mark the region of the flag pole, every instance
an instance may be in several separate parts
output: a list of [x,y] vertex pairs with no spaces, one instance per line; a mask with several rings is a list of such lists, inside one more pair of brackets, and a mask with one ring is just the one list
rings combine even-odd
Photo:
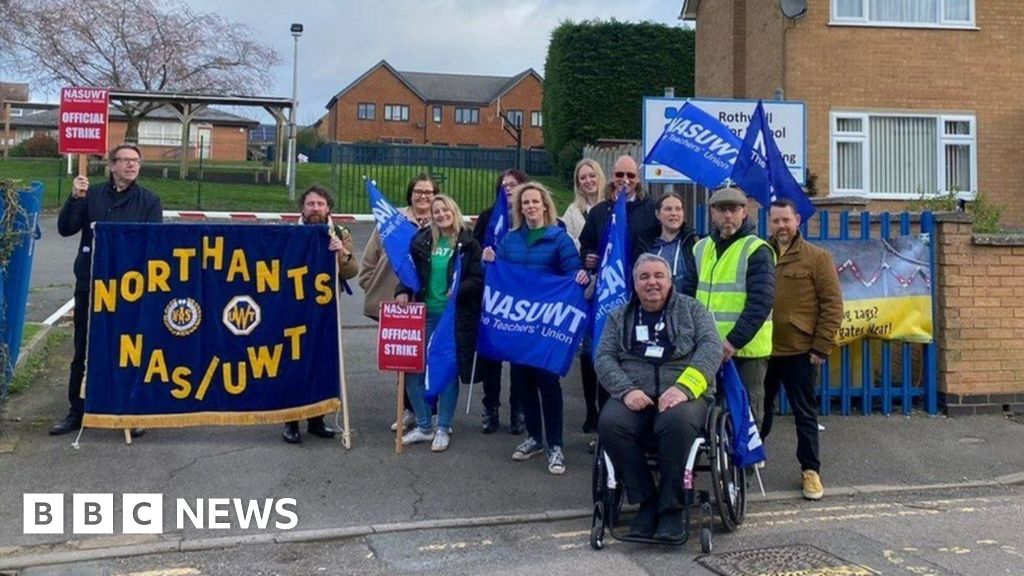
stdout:
[[[336,299],[336,324],[338,344],[340,392],[341,396],[343,428],[342,433],[342,443],[346,450],[351,449],[352,444],[351,439],[349,415],[349,405],[347,395],[347,384],[345,374],[345,369],[342,334],[341,293],[338,286],[337,280],[340,270],[337,255],[333,254],[335,273],[334,272]],[[333,239],[337,237],[332,220],[329,214],[327,216],[328,236]]]
[[477,363],[477,358],[478,352],[474,352],[469,385],[469,393],[467,399],[466,415],[470,414],[473,392],[474,385],[475,381],[475,374]]

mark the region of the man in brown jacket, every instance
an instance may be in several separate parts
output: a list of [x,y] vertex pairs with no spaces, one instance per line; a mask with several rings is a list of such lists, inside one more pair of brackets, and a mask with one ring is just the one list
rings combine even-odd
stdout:
[[772,427],[774,404],[780,386],[784,386],[795,418],[797,434],[797,456],[802,472],[802,494],[808,500],[819,500],[825,493],[820,479],[819,440],[815,392],[816,378],[819,367],[829,356],[834,348],[843,313],[842,295],[836,270],[830,253],[805,241],[799,233],[800,217],[792,201],[781,199],[772,202],[769,214],[770,244],[777,254],[776,275],[776,292],[772,356],[769,361],[765,383],[764,418],[760,436],[766,440]]

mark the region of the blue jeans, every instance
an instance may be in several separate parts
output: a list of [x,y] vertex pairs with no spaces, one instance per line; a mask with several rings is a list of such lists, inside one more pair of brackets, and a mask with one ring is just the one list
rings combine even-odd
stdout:
[[[426,397],[425,378],[425,373],[413,373],[406,376],[406,390],[415,414],[417,426],[424,431],[429,431],[431,427],[432,408]],[[458,401],[459,389],[459,383],[457,378],[449,384],[444,392],[438,397],[438,425],[439,429],[447,430],[453,421]],[[428,314],[426,325],[426,338],[428,342],[440,318],[440,314],[436,315]]]

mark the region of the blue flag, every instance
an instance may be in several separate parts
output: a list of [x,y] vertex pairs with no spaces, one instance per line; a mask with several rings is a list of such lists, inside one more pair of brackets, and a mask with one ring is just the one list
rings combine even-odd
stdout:
[[456,319],[457,299],[462,269],[462,261],[461,254],[456,250],[452,256],[456,261],[447,304],[429,340],[426,353],[425,396],[429,399],[437,398],[458,378],[459,370],[455,338],[456,334]]
[[565,376],[570,368],[587,326],[587,304],[583,288],[575,282],[575,277],[543,273],[523,266],[498,260],[488,265],[478,339],[478,352],[487,358],[532,366]]
[[596,354],[607,316],[612,312],[629,301],[632,279],[629,272],[628,225],[626,207],[626,193],[620,192],[614,206],[610,222],[606,228],[602,245],[602,253],[595,291],[596,296],[593,301],[593,310],[591,316],[593,320],[593,339],[592,354]]
[[740,141],[729,128],[693,104],[687,102],[679,110],[675,118],[671,120],[644,160],[644,164],[660,163],[680,172],[708,188],[715,188],[733,173],[733,165],[739,153]]
[[508,232],[510,224],[510,219],[508,201],[506,194],[506,188],[503,183],[498,189],[497,194],[489,221],[485,233],[483,247],[489,247],[496,248]]
[[750,121],[732,173],[730,177],[736,185],[766,208],[777,198],[786,198],[794,203],[803,221],[813,216],[815,208],[790,172],[775,141],[772,131],[766,117],[762,102],[759,100]]
[[391,265],[401,283],[416,293],[420,291],[419,278],[410,251],[411,242],[417,231],[416,226],[390,204],[377,188],[375,182],[366,179],[366,187],[371,209],[375,219],[380,238]]
[[724,393],[733,425],[732,438],[733,458],[740,468],[746,468],[766,459],[764,447],[752,414],[746,389],[741,381],[734,362],[730,359],[720,367],[718,375],[718,382]]

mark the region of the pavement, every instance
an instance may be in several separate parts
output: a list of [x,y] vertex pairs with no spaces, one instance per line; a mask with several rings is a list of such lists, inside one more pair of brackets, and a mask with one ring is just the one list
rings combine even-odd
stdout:
[[[387,428],[394,418],[395,376],[375,371],[375,326],[362,316],[359,289],[343,306],[344,343],[353,437],[353,448],[305,435],[298,447],[281,442],[281,426],[223,427],[153,430],[127,446],[120,432],[86,429],[76,445],[74,435],[50,437],[46,429],[66,412],[66,368],[72,353],[70,338],[52,347],[39,376],[27,392],[11,399],[0,420],[0,571],[37,565],[163,552],[217,549],[241,545],[271,545],[276,542],[307,542],[430,529],[575,520],[581,530],[589,529],[591,457],[585,448],[591,437],[580,432],[584,411],[577,366],[562,382],[565,399],[566,475],[551,476],[541,458],[515,463],[510,456],[519,438],[507,433],[507,410],[502,409],[502,431],[489,436],[480,433],[480,387],[475,388],[469,415],[465,414],[469,388],[463,386],[450,450],[434,455],[426,444],[409,447],[400,456],[394,453],[394,435]],[[828,500],[865,493],[934,490],[945,493],[957,487],[997,487],[1024,483],[1024,420],[998,416],[953,418],[913,416],[831,416],[822,418],[822,475]],[[298,523],[292,530],[244,529],[231,516],[228,529],[177,528],[174,502],[183,498],[194,508],[199,498],[294,499]],[[795,433],[791,417],[780,417],[767,444],[769,460],[762,474],[767,496],[751,496],[752,511],[763,501],[799,500],[799,470],[795,458]],[[71,295],[70,262],[65,238],[46,243],[57,234],[46,228],[34,271],[30,310],[43,317],[46,307],[31,301],[44,293],[56,306]],[[91,536],[70,534],[72,493],[113,493],[116,518],[114,535]],[[127,493],[163,493],[163,535],[120,535],[121,496]],[[22,508],[24,493],[64,494],[65,527],[64,534],[23,535]],[[366,241],[370,227],[354,225],[357,246]],[[71,332],[67,318],[55,325],[55,331]]]

